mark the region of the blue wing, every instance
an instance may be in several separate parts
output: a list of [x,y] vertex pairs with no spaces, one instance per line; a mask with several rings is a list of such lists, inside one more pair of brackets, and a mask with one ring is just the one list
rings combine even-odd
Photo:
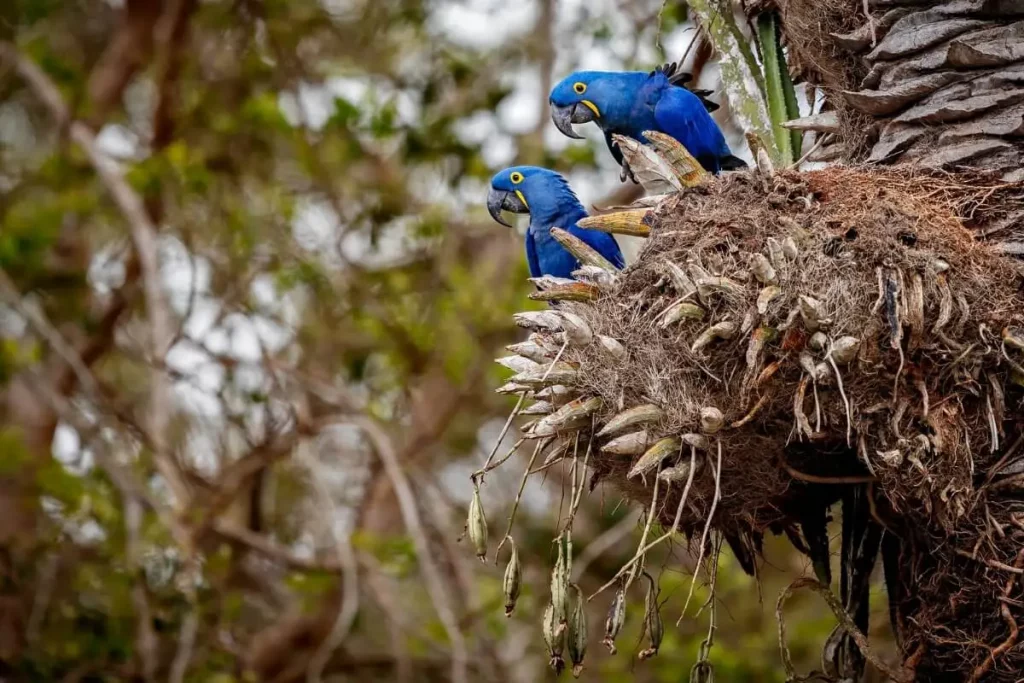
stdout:
[[525,237],[525,249],[530,275],[533,278],[539,277],[542,273],[538,257],[536,245],[534,241],[532,233],[528,230]]
[[684,88],[672,86],[663,89],[654,110],[654,116],[660,131],[670,135],[684,145],[690,152],[709,172],[717,174],[721,167],[720,159],[729,153],[723,134],[709,114],[698,97]]

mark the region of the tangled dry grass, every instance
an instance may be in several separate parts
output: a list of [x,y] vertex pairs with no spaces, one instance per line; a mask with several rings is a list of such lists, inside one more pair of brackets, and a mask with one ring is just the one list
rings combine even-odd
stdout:
[[[1024,204],[1024,188],[978,174],[957,176],[906,169],[835,168],[807,173],[735,173],[681,194],[661,206],[641,258],[594,302],[561,304],[588,324],[595,336],[615,339],[626,351],[616,359],[599,343],[566,346],[563,358],[575,372],[566,383],[570,395],[601,398],[591,429],[576,422],[567,435],[591,443],[594,480],[605,479],[648,507],[657,482],[656,519],[704,544],[709,526],[725,538],[743,565],[753,573],[764,533],[784,533],[815,557],[807,511],[859,496],[865,503],[869,570],[881,546],[893,624],[909,675],[919,680],[1019,681],[1024,659],[1017,634],[1024,612],[1024,281],[1019,263],[999,255],[975,237],[985,224]],[[643,405],[656,406],[655,419],[634,426],[642,444],[630,456],[603,450],[620,434],[595,435],[621,412]],[[680,503],[685,477],[658,477],[666,469],[685,465],[696,462],[685,503]],[[635,476],[639,454],[658,442],[664,447],[646,472]]]

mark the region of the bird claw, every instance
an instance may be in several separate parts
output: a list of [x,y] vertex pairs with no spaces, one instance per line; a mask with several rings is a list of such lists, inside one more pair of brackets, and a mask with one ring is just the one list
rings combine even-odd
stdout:
[[623,160],[620,167],[620,182],[625,182],[628,177],[635,184],[639,184],[639,182],[636,178],[633,172],[626,161]]

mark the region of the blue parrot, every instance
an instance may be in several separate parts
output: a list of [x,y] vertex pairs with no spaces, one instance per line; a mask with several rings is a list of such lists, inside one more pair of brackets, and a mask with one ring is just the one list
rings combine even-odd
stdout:
[[691,75],[678,70],[676,63],[656,68],[653,72],[613,72],[581,71],[573,73],[554,86],[549,99],[553,122],[562,133],[573,138],[582,138],[571,128],[574,123],[595,122],[603,130],[609,149],[622,168],[622,179],[631,174],[611,136],[616,133],[644,142],[643,131],[657,131],[669,135],[682,143],[707,171],[712,173],[746,167],[746,163],[732,154],[721,131],[708,112],[717,109],[717,105],[704,99],[711,91],[692,91],[680,85],[690,80]]
[[580,263],[549,234],[552,227],[562,228],[589,245],[615,266],[622,268],[625,264],[619,245],[611,234],[577,227],[577,222],[588,215],[586,211],[564,177],[553,171],[535,166],[516,166],[502,170],[493,176],[487,199],[489,214],[500,224],[511,227],[501,216],[502,210],[518,213],[530,213],[530,221],[525,240],[525,249],[531,277],[546,275],[569,278],[572,272],[580,267]]

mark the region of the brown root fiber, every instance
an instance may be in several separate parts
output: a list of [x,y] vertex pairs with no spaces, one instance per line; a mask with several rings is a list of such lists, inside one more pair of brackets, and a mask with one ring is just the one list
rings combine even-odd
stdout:
[[[688,464],[691,444],[698,448],[696,473],[679,527],[696,541],[715,498],[713,456],[721,443],[720,497],[712,521],[747,570],[752,570],[764,532],[785,533],[799,546],[814,546],[804,510],[864,493],[880,536],[894,626],[903,653],[914,658],[917,680],[1019,680],[1024,651],[1017,643],[1017,626],[1024,623],[1024,581],[1018,549],[1024,545],[1024,374],[1024,352],[1003,339],[1024,327],[1024,279],[1017,263],[975,238],[1000,212],[1024,205],[1024,186],[1003,184],[983,175],[950,175],[906,169],[835,168],[801,174],[734,173],[686,192],[662,205],[640,260],[618,276],[617,287],[592,303],[565,304],[561,309],[579,315],[595,333],[620,341],[627,357],[612,361],[597,343],[567,347],[564,359],[579,370],[571,390],[603,401],[593,431],[623,410],[650,403],[662,409],[657,422],[645,424],[649,445],[669,436],[682,440],[662,466]],[[608,455],[599,449],[618,434],[594,440],[594,471],[637,501],[648,504],[657,468],[630,479],[626,475],[640,456]],[[659,496],[659,522],[670,528],[683,483],[666,481]],[[697,305],[704,313],[662,325],[662,313],[682,300]]]

